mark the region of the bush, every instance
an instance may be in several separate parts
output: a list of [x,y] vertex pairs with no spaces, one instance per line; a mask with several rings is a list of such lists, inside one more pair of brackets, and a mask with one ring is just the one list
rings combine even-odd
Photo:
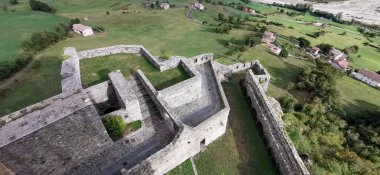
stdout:
[[9,0],[9,3],[13,5],[20,3],[17,1],[19,0]]
[[300,37],[299,39],[298,37],[299,45],[299,46],[303,48],[307,48],[310,47],[310,43],[311,44],[309,40],[305,39],[304,37]]
[[283,48],[280,53],[279,56],[285,58],[287,58],[289,56],[289,52],[284,48]]
[[120,116],[115,115],[111,115],[102,119],[103,124],[111,138],[114,139],[114,140],[119,138],[122,137],[126,128],[126,126],[122,117]]
[[296,104],[296,100],[289,96],[282,96],[284,97],[280,97],[278,100],[281,105],[282,108],[285,113],[293,112],[294,110],[294,108]]
[[51,7],[48,5],[46,3],[34,0],[30,0],[29,3],[29,4],[32,9],[32,10],[37,11],[41,11],[50,13],[54,13],[57,11],[52,7]]
[[171,56],[167,53],[165,49],[161,48],[163,49],[160,49],[161,53],[160,58],[163,59],[169,59]]

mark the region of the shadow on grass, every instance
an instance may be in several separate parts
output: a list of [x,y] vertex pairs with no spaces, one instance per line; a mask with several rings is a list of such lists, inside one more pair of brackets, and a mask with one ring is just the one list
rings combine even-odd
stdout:
[[[266,142],[263,136],[262,129],[257,122],[257,120],[255,112],[250,110],[251,109],[249,101],[245,93],[245,90],[241,83],[244,78],[244,73],[239,74],[235,74],[231,79],[230,85],[223,85],[227,92],[226,94],[231,107],[230,115],[229,117],[228,124],[232,131],[232,134],[236,143],[237,150],[239,153],[239,158],[240,160],[238,166],[239,174],[278,174],[273,161],[271,158],[270,152],[267,148]],[[234,89],[234,92],[228,91]]]
[[344,104],[343,109],[346,113],[347,118],[348,120],[353,119],[353,120],[361,116],[367,116],[368,113],[380,113],[380,105],[378,104],[369,103],[369,102],[362,100],[355,100],[355,104],[350,103],[347,105],[345,105]]
[[285,67],[283,68],[275,67],[270,65],[266,66],[266,68],[269,72],[273,78],[271,80],[272,84],[280,88],[285,89],[291,81],[295,83],[299,72],[301,68],[301,67],[293,65],[289,63],[285,62]]

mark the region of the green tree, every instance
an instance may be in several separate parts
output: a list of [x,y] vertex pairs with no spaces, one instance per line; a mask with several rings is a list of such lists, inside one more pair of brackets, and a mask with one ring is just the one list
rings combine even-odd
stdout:
[[218,18],[220,21],[224,21],[225,19],[224,14],[222,13],[218,13]]
[[50,13],[54,13],[57,11],[52,7],[51,7],[47,4],[46,3],[35,0],[30,0],[29,3],[29,4],[32,9],[32,10],[37,11],[41,11]]
[[279,55],[280,56],[284,58],[287,58],[289,56],[289,52],[284,48],[285,49],[282,49]]
[[20,3],[17,1],[19,0],[9,0],[9,3],[13,5]]
[[311,43],[311,42],[303,37],[299,37],[301,38],[298,38],[299,44],[299,46],[303,48],[307,48],[310,47]]

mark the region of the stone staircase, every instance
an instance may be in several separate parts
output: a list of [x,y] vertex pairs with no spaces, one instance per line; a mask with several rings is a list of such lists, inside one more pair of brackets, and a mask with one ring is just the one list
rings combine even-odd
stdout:
[[153,125],[158,125],[164,122],[158,109],[154,103],[152,99],[140,81],[137,76],[132,76],[127,78],[128,85],[129,85],[136,95],[138,99],[142,115],[143,120],[143,124],[148,128],[155,126]]

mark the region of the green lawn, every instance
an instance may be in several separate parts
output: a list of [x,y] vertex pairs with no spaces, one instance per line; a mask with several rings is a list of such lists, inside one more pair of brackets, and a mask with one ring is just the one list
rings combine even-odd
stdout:
[[141,69],[151,82],[156,89],[160,90],[170,86],[186,79],[190,77],[189,76],[184,69],[180,67],[161,72],[156,68],[146,59],[139,55],[131,54],[119,54],[115,55],[94,58],[84,59],[80,61],[82,83],[84,87],[86,87],[97,84],[104,81],[108,80],[108,73],[117,70],[121,70],[122,74],[126,77],[135,73],[139,69]]
[[372,110],[376,111],[380,110],[380,90],[374,88],[355,79],[351,78],[347,76],[344,76],[344,77],[338,80],[337,88],[341,93],[341,97],[343,102],[345,106],[346,111],[351,112],[357,112],[363,110]]
[[24,11],[16,12],[0,12],[0,26],[1,30],[0,39],[0,62],[9,61],[13,60],[14,58],[20,50],[23,41],[29,39],[32,33],[39,31],[48,30],[53,30],[60,23],[67,23],[70,19],[63,17],[54,15],[41,12]]
[[191,161],[189,159],[187,160],[180,165],[179,165],[175,168],[171,170],[171,171],[166,174],[169,175],[194,175],[194,173],[192,167]]

